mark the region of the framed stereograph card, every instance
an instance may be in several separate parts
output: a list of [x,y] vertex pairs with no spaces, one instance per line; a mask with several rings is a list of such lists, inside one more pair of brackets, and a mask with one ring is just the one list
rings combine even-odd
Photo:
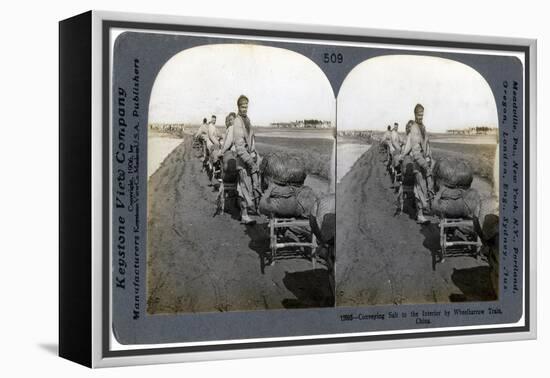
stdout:
[[445,344],[535,338],[536,107],[536,40],[248,22],[92,11],[60,22],[60,356],[92,367]]

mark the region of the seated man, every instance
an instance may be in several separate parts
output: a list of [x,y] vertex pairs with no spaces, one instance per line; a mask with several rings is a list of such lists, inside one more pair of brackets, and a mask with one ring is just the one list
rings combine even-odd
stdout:
[[229,182],[233,183],[237,181],[237,174],[238,176],[236,157],[234,150],[233,139],[233,124],[236,117],[236,113],[232,112],[226,116],[225,121],[226,130],[225,135],[221,142],[221,146],[217,153],[217,160],[222,160],[224,177],[221,178],[225,182]]
[[384,153],[385,157],[384,161],[387,163],[387,167],[391,166],[390,165],[391,153],[391,127],[392,126],[388,125],[386,130],[382,136],[381,143]]
[[400,178],[401,171],[400,169],[401,165],[399,160],[399,156],[401,153],[402,146],[401,139],[398,133],[398,124],[399,123],[395,122],[390,135],[390,141],[389,143],[390,147],[391,163],[393,170],[392,185],[396,186],[397,182]]
[[202,157],[205,157],[207,152],[206,151],[206,138],[208,130],[207,127],[207,120],[205,117],[202,124],[194,135],[194,139],[198,141],[201,145]]
[[204,157],[206,158],[204,163],[207,168],[207,172],[210,180],[212,182],[215,166],[218,161],[218,153],[221,148],[221,143],[222,139],[219,135],[215,126],[216,120],[216,116],[212,114],[212,120],[208,124],[206,138],[205,136],[208,157]]

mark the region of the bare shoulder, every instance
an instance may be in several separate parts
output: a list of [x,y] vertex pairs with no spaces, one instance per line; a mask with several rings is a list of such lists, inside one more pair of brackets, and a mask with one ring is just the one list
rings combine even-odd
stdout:
[[414,137],[421,135],[420,127],[415,121],[411,127],[410,131],[410,135]]
[[243,126],[244,124],[244,122],[241,116],[238,116],[234,119],[232,127],[235,126]]
[[233,125],[230,126],[232,130],[232,131],[236,137],[239,136],[243,135],[244,124],[242,119],[239,117],[238,117],[234,120]]

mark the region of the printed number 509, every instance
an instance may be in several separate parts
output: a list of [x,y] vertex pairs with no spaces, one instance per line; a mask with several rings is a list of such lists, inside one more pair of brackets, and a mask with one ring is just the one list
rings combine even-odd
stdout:
[[328,54],[330,53],[324,53],[323,58],[324,63],[343,63],[344,58],[342,53],[334,53]]

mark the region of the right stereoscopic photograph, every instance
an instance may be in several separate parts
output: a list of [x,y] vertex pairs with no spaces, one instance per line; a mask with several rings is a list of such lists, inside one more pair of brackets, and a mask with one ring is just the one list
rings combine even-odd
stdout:
[[341,86],[337,96],[336,223],[336,306],[351,306],[489,301],[498,300],[499,253],[498,249],[499,217],[499,152],[497,104],[490,86],[481,74],[466,64],[440,57],[404,54],[375,57],[364,61],[351,70]]

